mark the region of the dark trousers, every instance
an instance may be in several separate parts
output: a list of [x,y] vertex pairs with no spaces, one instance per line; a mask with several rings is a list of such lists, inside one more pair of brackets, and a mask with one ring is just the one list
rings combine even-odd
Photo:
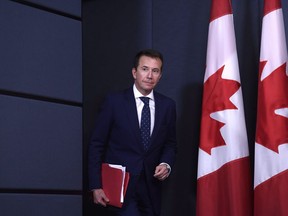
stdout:
[[131,192],[133,192],[129,200],[125,201],[125,202],[122,208],[117,210],[114,215],[117,216],[156,216],[153,211],[151,200],[149,196],[148,189],[146,182],[145,174],[143,172],[141,175],[136,177],[137,178],[133,180],[133,176],[132,179],[131,179],[135,185],[133,185],[134,190]]

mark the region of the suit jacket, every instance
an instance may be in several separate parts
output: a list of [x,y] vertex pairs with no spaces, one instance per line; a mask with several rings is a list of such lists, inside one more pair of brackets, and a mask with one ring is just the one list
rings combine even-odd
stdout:
[[[161,195],[161,182],[153,177],[155,171],[155,167],[162,162],[166,162],[172,167],[174,162],[176,150],[176,106],[173,100],[165,96],[154,91],[155,107],[155,122],[153,131],[151,135],[151,143],[149,149],[145,152],[141,142],[141,138],[138,118],[137,113],[136,104],[133,92],[133,87],[120,92],[108,95],[105,100],[97,118],[94,131],[89,148],[89,185],[90,189],[94,189],[101,188],[101,164],[104,162],[126,166],[126,168],[132,177],[139,175],[144,169],[149,192],[156,211],[160,209]],[[127,194],[133,184],[133,183],[128,186]],[[128,193],[124,200],[129,199]]]

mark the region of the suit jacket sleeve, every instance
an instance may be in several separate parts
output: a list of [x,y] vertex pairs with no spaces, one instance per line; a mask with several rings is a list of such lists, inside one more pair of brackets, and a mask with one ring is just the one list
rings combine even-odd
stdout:
[[167,115],[169,116],[169,120],[167,123],[167,133],[165,145],[163,149],[163,152],[161,157],[160,162],[164,162],[169,164],[172,168],[173,166],[177,149],[177,147],[176,142],[177,144],[176,135],[176,106],[175,102],[171,100],[171,101],[168,111]]
[[89,190],[102,188],[101,175],[101,166],[105,152],[105,149],[107,144],[107,140],[109,136],[109,131],[111,127],[112,121],[112,111],[109,97],[107,97],[102,105],[99,113],[96,120],[94,129],[91,140],[89,145],[88,158],[88,166],[89,186]]

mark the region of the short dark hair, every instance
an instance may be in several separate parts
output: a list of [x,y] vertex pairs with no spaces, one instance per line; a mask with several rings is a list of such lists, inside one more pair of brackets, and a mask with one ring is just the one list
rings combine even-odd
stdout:
[[139,51],[136,55],[134,59],[134,68],[137,68],[139,64],[139,61],[140,57],[145,56],[147,56],[153,58],[160,59],[162,63],[161,69],[162,71],[163,63],[163,56],[159,51],[152,49],[146,49]]

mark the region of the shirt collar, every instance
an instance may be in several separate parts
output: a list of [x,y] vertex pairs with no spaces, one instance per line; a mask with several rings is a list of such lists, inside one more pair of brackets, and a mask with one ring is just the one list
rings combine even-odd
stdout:
[[148,97],[152,100],[154,100],[154,95],[153,90],[150,92],[151,93],[145,96],[140,93],[136,87],[134,83],[133,87],[133,89],[135,100],[137,98],[144,97]]

